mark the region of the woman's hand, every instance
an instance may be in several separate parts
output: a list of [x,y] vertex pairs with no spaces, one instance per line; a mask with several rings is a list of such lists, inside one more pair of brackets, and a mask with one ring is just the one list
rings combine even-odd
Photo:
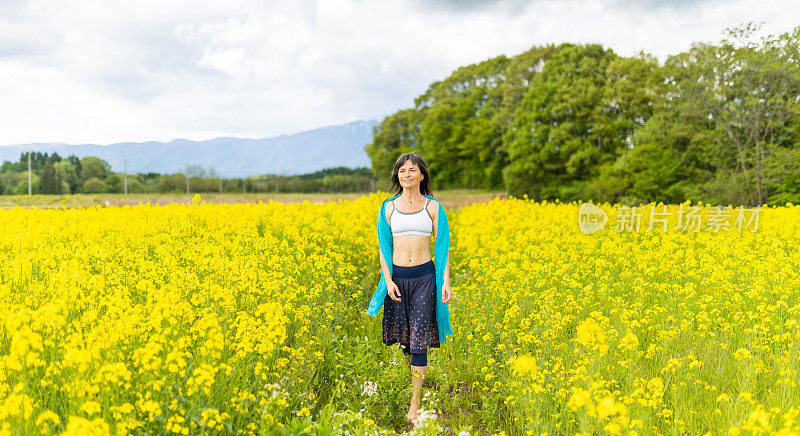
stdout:
[[387,292],[391,299],[395,301],[400,302],[401,301],[399,287],[391,280],[387,282]]
[[452,296],[452,291],[449,283],[443,283],[442,288],[442,302],[445,303],[449,302]]

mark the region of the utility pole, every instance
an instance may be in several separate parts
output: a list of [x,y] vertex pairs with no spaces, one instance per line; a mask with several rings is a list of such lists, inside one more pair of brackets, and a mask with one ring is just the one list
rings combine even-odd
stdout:
[[31,152],[29,149],[28,154],[28,195],[32,195],[31,176]]
[[123,163],[124,189],[124,193],[126,194],[128,193],[127,186],[127,172],[126,167],[127,159],[123,159]]
[[219,180],[219,192],[221,195],[223,191],[222,188],[222,178],[220,175]]
[[188,194],[190,193],[189,184],[189,178],[188,171],[185,175],[186,183],[186,193]]
[[242,178],[243,186],[243,194],[246,194],[246,179],[244,178]]

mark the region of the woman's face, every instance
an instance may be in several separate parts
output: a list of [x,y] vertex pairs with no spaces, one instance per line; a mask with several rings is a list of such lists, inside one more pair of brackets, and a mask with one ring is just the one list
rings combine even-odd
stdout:
[[424,177],[418,167],[410,159],[405,161],[403,165],[399,168],[398,173],[399,182],[403,188],[409,188],[420,183]]

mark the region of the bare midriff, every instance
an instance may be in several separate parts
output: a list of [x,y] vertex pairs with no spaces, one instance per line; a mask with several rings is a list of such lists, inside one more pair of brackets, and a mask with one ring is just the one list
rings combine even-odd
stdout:
[[402,266],[414,266],[422,264],[432,260],[430,249],[431,236],[409,235],[393,237],[393,248],[392,261],[395,265]]

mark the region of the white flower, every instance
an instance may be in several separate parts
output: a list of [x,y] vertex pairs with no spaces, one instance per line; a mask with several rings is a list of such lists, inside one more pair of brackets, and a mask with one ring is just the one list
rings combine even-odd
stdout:
[[468,434],[470,433],[465,430],[463,431],[462,431],[456,436],[471,436]]
[[413,420],[414,426],[417,427],[426,427],[431,424],[437,419],[437,415],[435,410],[419,409],[417,418]]
[[377,385],[375,382],[369,381],[365,381],[362,385],[362,396],[372,396],[376,394],[377,390]]

